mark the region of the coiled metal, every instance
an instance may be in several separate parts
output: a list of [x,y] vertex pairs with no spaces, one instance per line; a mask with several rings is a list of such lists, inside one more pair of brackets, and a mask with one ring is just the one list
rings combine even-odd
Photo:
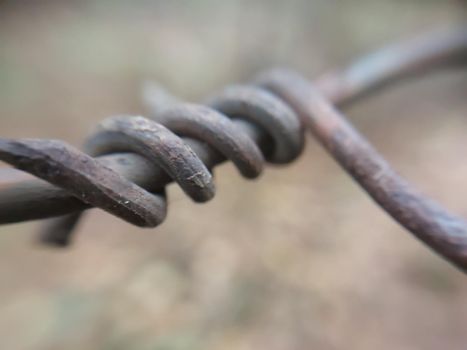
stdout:
[[[287,105],[268,91],[254,86],[230,86],[208,100],[207,105],[198,105],[179,102],[161,90],[150,86],[146,91],[146,98],[151,110],[150,118],[139,116],[120,116],[112,117],[101,122],[96,132],[88,139],[82,152],[61,141],[51,140],[16,140],[0,139],[0,159],[16,167],[64,189],[88,205],[100,208],[130,223],[145,227],[156,227],[166,218],[167,206],[164,188],[151,192],[131,182],[103,164],[95,157],[118,153],[134,153],[143,157],[177,183],[187,195],[197,202],[204,202],[214,197],[215,189],[210,171],[213,166],[226,159],[230,159],[245,178],[256,178],[261,174],[265,161],[278,164],[291,162],[300,155],[304,145],[304,133],[299,119]],[[75,213],[54,220],[42,235],[43,241],[63,245],[68,243],[73,228],[80,217],[80,213]]]
[[352,125],[337,107],[351,102],[394,80],[421,73],[434,68],[464,65],[467,60],[467,27],[426,37],[391,47],[364,58],[348,68],[328,74],[313,84],[295,72],[278,70],[263,75],[254,86],[230,87],[208,100],[206,106],[184,104],[156,89],[148,89],[147,99],[151,107],[151,118],[121,116],[105,120],[85,145],[88,155],[60,141],[40,140],[13,140],[0,138],[0,159],[47,181],[14,179],[11,184],[0,184],[0,224],[69,214],[53,221],[43,237],[45,241],[65,245],[83,210],[91,206],[99,207],[133,224],[152,227],[163,221],[166,211],[164,186],[174,179],[190,197],[199,202],[209,200],[215,194],[210,170],[225,159],[231,159],[244,177],[254,178],[261,172],[264,160],[274,163],[287,163],[296,158],[303,148],[303,126],[310,130],[335,159],[384,210],[414,235],[461,270],[467,273],[467,223],[418,191],[394,171],[390,165]]

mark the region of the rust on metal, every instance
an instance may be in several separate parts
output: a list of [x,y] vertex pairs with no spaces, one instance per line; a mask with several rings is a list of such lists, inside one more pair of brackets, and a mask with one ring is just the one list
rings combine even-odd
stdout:
[[65,215],[53,220],[42,236],[46,242],[65,245],[83,210],[96,206],[139,226],[155,226],[164,220],[166,207],[164,186],[174,179],[194,201],[204,201],[213,197],[214,189],[209,169],[227,159],[231,160],[246,178],[255,178],[262,172],[264,159],[274,163],[286,163],[294,160],[304,148],[303,132],[307,128],[340,164],[383,209],[418,238],[463,271],[467,273],[467,223],[420,193],[396,173],[388,163],[350,123],[338,107],[346,106],[392,82],[443,67],[456,67],[467,62],[467,27],[431,35],[393,46],[363,58],[347,68],[326,74],[312,83],[294,72],[287,70],[276,70],[265,73],[252,85],[230,87],[210,98],[204,106],[183,103],[159,89],[147,88],[145,97],[150,106],[150,120],[143,117],[114,117],[103,122],[96,134],[89,139],[85,147],[88,155],[62,142],[45,140],[13,140],[0,138],[0,159],[39,178],[28,179],[23,175],[14,180],[11,171],[4,182],[0,171],[0,224]]

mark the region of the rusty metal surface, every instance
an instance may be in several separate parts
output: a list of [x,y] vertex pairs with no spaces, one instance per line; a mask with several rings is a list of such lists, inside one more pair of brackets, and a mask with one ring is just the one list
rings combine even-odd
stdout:
[[[463,271],[467,271],[467,224],[418,192],[397,174],[377,152],[352,126],[334,105],[345,105],[390,82],[435,68],[457,66],[459,62],[465,63],[467,48],[467,30],[463,27],[457,31],[442,33],[394,46],[367,57],[346,69],[325,75],[313,84],[292,71],[277,70],[262,75],[255,86],[229,88],[207,101],[211,108],[181,104],[173,98],[153,93],[147,100],[152,101],[152,118],[161,124],[141,117],[122,117],[105,121],[96,135],[89,140],[88,149],[92,155],[105,155],[95,159],[60,142],[0,139],[0,158],[49,182],[22,179],[7,185],[0,184],[0,223],[8,223],[73,213],[54,221],[44,236],[46,241],[63,244],[67,242],[72,229],[79,219],[79,211],[91,206],[97,206],[135,224],[143,226],[155,226],[161,222],[165,213],[164,186],[173,179],[195,200],[203,201],[213,197],[214,190],[208,169],[228,158],[234,162],[244,176],[252,178],[258,175],[262,168],[262,158],[278,163],[286,163],[298,156],[303,147],[303,126],[310,130],[341,165],[371,196],[387,212],[416,236]],[[48,183],[64,188],[58,189]]]
[[429,198],[417,192],[415,188],[395,172],[389,164],[347,120],[312,84],[293,72],[289,71],[274,71],[262,77],[262,84],[275,92],[291,105],[306,123],[307,127],[336,160],[360,185],[372,198],[396,220],[417,237],[465,272],[467,268],[467,224],[464,220],[453,215]]

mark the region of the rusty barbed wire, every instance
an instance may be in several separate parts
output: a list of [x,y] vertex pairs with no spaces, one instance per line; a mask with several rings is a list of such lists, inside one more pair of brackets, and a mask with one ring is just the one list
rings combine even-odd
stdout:
[[384,210],[422,241],[463,271],[467,272],[467,223],[420,194],[396,173],[377,151],[353,127],[336,107],[350,104],[390,82],[441,67],[451,67],[467,62],[467,28],[427,36],[384,49],[343,70],[330,73],[312,83],[293,71],[275,70],[261,75],[254,85],[229,87],[203,105],[184,104],[153,86],[146,89],[146,100],[151,107],[151,118],[123,116],[106,119],[85,145],[86,154],[61,141],[45,140],[15,140],[0,138],[0,159],[45,180],[32,179],[11,170],[0,184],[0,224],[65,215],[53,220],[43,236],[45,242],[65,245],[83,210],[93,206],[101,208],[135,225],[152,227],[162,223],[166,212],[164,186],[174,179],[193,200],[201,202],[211,199],[215,192],[209,169],[227,159],[231,159],[244,177],[254,178],[261,172],[264,160],[276,163],[286,163],[295,159],[303,149],[303,128],[309,129],[338,162]]
[[[264,161],[279,164],[288,163],[298,157],[304,147],[304,132],[298,117],[285,103],[267,91],[254,86],[230,86],[208,100],[207,106],[182,103],[158,87],[146,86],[145,95],[152,112],[152,119],[136,116],[121,116],[109,118],[100,123],[99,130],[86,141],[84,154],[61,141],[51,140],[0,140],[0,158],[32,174],[64,189],[87,204],[103,209],[135,225],[146,227],[156,227],[165,219],[167,205],[163,186],[173,179],[195,202],[205,202],[214,196],[215,189],[209,169],[229,158],[245,178],[256,178],[262,171]],[[152,167],[155,174],[154,182],[159,186],[150,192],[120,176],[90,156],[100,156],[123,152],[130,152],[141,157],[147,167]],[[78,212],[52,221],[42,235],[43,241],[63,245],[68,243],[71,232],[82,213]]]

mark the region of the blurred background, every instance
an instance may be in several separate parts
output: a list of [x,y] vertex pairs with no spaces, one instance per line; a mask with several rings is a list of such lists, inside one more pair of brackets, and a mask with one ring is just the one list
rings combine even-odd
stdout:
[[[166,222],[156,229],[144,230],[131,226],[100,211],[91,211],[80,227],[72,248],[61,250],[42,247],[33,242],[39,223],[0,226],[0,346],[4,349],[354,349],[466,349],[467,339],[467,282],[465,276],[429,251],[389,218],[346,176],[311,137],[301,158],[288,167],[269,167],[258,181],[245,181],[229,163],[216,169],[217,197],[206,205],[193,204],[175,185],[168,186],[170,209]],[[464,20],[464,1],[300,0],[278,1],[243,0],[153,1],[144,0],[46,1],[0,0],[0,136],[59,138],[78,146],[101,119],[113,114],[144,113],[140,88],[145,80],[155,80],[186,100],[198,101],[226,84],[247,81],[269,66],[288,65],[312,78],[386,44],[432,30],[451,26]],[[400,84],[346,110],[351,119],[403,175],[455,212],[467,217],[466,179],[467,72],[458,70]]]

